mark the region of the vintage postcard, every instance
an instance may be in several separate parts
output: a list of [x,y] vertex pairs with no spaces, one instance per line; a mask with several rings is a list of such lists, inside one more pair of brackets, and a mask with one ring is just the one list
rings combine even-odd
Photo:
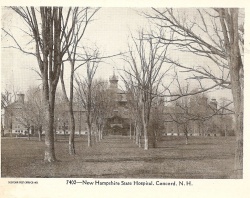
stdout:
[[46,3],[42,4],[10,2],[1,3],[1,162],[0,195],[5,198],[14,197],[68,197],[102,196],[109,197],[190,197],[248,197],[247,187],[249,183],[249,137],[248,130],[249,106],[247,102],[249,95],[247,89],[249,70],[248,66],[250,49],[249,31],[250,9],[247,3],[242,1],[232,1],[204,2],[192,1],[188,4],[178,1],[174,3],[162,0],[155,2],[116,2],[108,1],[104,3],[95,2],[69,2],[58,4]]

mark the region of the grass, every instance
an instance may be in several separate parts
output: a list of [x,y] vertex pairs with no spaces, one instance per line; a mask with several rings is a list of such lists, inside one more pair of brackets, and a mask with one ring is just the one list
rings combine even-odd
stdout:
[[184,137],[165,137],[157,144],[157,148],[146,151],[138,147],[127,137],[116,136],[118,137],[111,136],[104,139],[100,143],[95,143],[91,149],[87,147],[86,137],[76,138],[76,150],[77,154],[74,156],[68,156],[68,148],[67,139],[60,138],[55,144],[57,162],[51,164],[43,162],[44,148],[44,142],[40,142],[34,138],[30,140],[18,138],[2,138],[1,173],[3,177],[43,177],[100,178],[198,178],[203,179],[216,178],[230,178],[233,170],[234,158],[234,143],[235,137],[190,137],[188,146],[185,143]]

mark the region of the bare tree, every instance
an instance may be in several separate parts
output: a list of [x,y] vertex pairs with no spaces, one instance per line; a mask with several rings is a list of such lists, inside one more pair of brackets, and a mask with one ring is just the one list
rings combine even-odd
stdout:
[[130,138],[131,140],[132,132],[132,120],[134,120],[134,124],[133,122],[134,128],[134,139],[136,144],[140,147],[141,147],[140,141],[140,134],[138,125],[141,124],[140,117],[139,109],[138,104],[138,96],[137,94],[139,93],[138,88],[135,84],[134,80],[133,82],[132,74],[128,73],[124,73],[124,75],[121,75],[121,77],[125,85],[126,90],[128,99],[128,105],[130,121]]
[[42,141],[42,129],[45,124],[43,120],[44,116],[44,110],[42,98],[42,90],[38,87],[31,87],[27,92],[27,101],[24,107],[24,113],[27,115],[23,117],[27,117],[29,120],[29,124],[34,126],[37,131],[39,139],[39,141]]
[[[188,133],[190,129],[191,120],[192,121],[197,119],[196,115],[192,114],[191,112],[189,100],[189,97],[183,97],[173,102],[172,101],[173,106],[169,106],[167,107],[167,111],[165,112],[166,116],[166,118],[165,122],[172,122],[172,124],[176,124],[179,133],[180,129],[184,135],[186,140],[186,144],[188,144]],[[181,88],[184,89],[180,92],[186,92],[188,89],[188,85],[185,90],[185,88]]]
[[95,83],[96,87],[95,91],[94,108],[94,118],[97,129],[98,136],[99,142],[102,138],[103,140],[103,130],[108,118],[111,114],[113,110],[113,105],[110,91],[108,89],[108,83],[104,81],[100,80],[97,80]]
[[13,86],[7,88],[3,91],[1,93],[1,131],[1,135],[5,136],[4,135],[4,131],[5,129],[9,129],[10,131],[10,135],[12,138],[12,132],[14,115],[13,106],[12,108],[11,104],[17,101],[17,96],[19,92],[19,88],[14,87],[14,85],[11,85]]
[[94,114],[93,116],[94,108],[94,100],[95,94],[94,89],[96,85],[94,83],[94,77],[100,61],[100,59],[92,60],[91,61],[91,57],[98,57],[99,55],[99,51],[95,49],[92,53],[88,52],[85,49],[85,54],[86,56],[84,60],[89,60],[86,64],[86,74],[82,74],[82,75],[74,79],[76,79],[77,87],[76,89],[81,100],[83,106],[86,111],[86,116],[88,128],[88,146],[91,147],[92,145],[91,134],[92,136],[92,125],[94,121]]
[[160,39],[162,43],[169,43],[169,39],[162,34],[170,31],[177,36],[171,38],[171,43],[175,45],[179,50],[186,52],[190,52],[200,57],[207,58],[212,63],[217,66],[217,71],[214,71],[210,66],[205,64],[191,67],[173,60],[168,61],[183,69],[187,72],[192,72],[193,78],[198,80],[200,85],[205,90],[209,89],[202,86],[201,81],[210,80],[215,84],[210,88],[221,87],[231,89],[233,97],[236,126],[236,140],[235,163],[235,178],[242,178],[243,162],[243,95],[244,91],[243,80],[243,66],[242,57],[244,45],[244,31],[241,18],[239,16],[239,9],[235,8],[201,9],[191,10],[189,14],[196,15],[194,19],[190,21],[190,17],[186,17],[184,10],[172,9],[157,9],[153,8],[153,14],[146,14],[158,28],[160,34],[154,34],[154,38]]
[[159,86],[161,81],[170,68],[166,68],[164,72],[161,71],[163,64],[164,64],[168,46],[166,45],[162,45],[159,41],[155,41],[151,38],[146,36],[146,34],[142,31],[138,34],[138,38],[133,38],[133,42],[135,51],[130,47],[128,56],[125,56],[124,61],[129,65],[129,69],[124,69],[124,72],[128,74],[132,77],[133,83],[137,88],[138,94],[138,107],[140,110],[140,115],[141,119],[144,138],[144,149],[148,150],[149,146],[148,141],[148,125],[150,118],[150,113],[153,99],[158,93]]
[[10,91],[6,90],[3,92],[1,92],[1,108],[5,108],[12,103],[13,99],[13,95]]
[[[29,105],[25,104],[23,104],[22,107],[22,109],[18,111],[15,111],[14,118],[14,119],[26,129],[27,133],[28,140],[30,140],[30,134],[31,118],[32,112],[31,112],[32,110]],[[26,131],[25,134],[26,136]]]
[[[168,106],[165,113],[167,118],[164,122],[171,122],[177,126],[178,133],[183,133],[186,138],[186,144],[188,144],[188,136],[192,133],[205,136],[212,132],[214,136],[214,134],[219,133],[223,128],[221,124],[217,124],[224,118],[229,114],[223,110],[233,103],[229,101],[221,106],[219,106],[213,99],[210,103],[208,100],[208,96],[204,93],[193,95],[184,97],[173,102],[172,101],[172,106]],[[183,92],[187,92],[188,90],[183,88]],[[193,92],[197,92],[195,89]]]
[[226,105],[230,103],[232,104],[231,100],[226,99],[228,98],[223,97],[219,100],[220,102],[219,106],[220,104],[221,110],[220,119],[218,119],[218,125],[220,126],[221,130],[221,134],[225,136],[234,135],[233,124],[234,123],[232,119],[232,115],[234,115],[234,111],[231,109],[233,109],[232,105]]
[[[63,36],[65,37],[65,41],[69,47],[67,50],[67,54],[68,56],[66,60],[69,61],[70,65],[70,87],[69,96],[68,98],[63,77],[64,75],[64,63],[62,63],[62,69],[60,77],[62,88],[64,95],[66,103],[68,107],[70,118],[70,126],[69,147],[69,154],[74,156],[75,152],[74,138],[75,130],[75,122],[73,108],[74,85],[74,75],[76,68],[77,54],[77,52],[79,48],[79,43],[83,37],[87,27],[90,22],[92,18],[99,9],[99,8],[91,10],[93,9],[87,7],[85,8],[77,8],[76,12],[75,13],[75,17],[78,19],[75,21],[74,29],[70,29],[65,31]],[[69,34],[72,30],[74,33],[72,37],[73,42],[67,38]],[[77,66],[78,69],[80,67],[78,66]]]
[[[29,43],[35,45],[35,52],[28,51],[22,46],[20,46],[18,42],[12,34],[4,30],[3,31],[12,38],[16,45],[17,46],[11,46],[25,53],[36,57],[41,75],[43,88],[43,99],[45,110],[45,114],[44,118],[48,123],[45,130],[45,153],[44,160],[48,162],[56,161],[54,145],[54,138],[53,134],[54,126],[54,118],[55,96],[57,86],[60,74],[63,57],[67,51],[72,42],[74,42],[73,37],[75,32],[69,30],[73,30],[78,20],[77,12],[79,8],[70,8],[64,9],[61,7],[41,7],[37,8],[31,7],[11,7],[12,10],[17,13],[26,24],[30,30],[24,31],[34,42]],[[66,33],[67,28],[69,31]]]
[[165,105],[164,107],[164,102],[163,98],[159,97],[155,97],[152,105],[151,118],[149,123],[150,135],[150,140],[151,138],[153,148],[155,148],[157,145],[158,140],[161,138],[164,127],[164,121],[165,117],[164,115],[164,111]]
[[[4,131],[6,127],[3,118],[7,119],[7,117],[11,117],[10,118],[11,123],[8,124],[10,124],[11,132],[11,137],[12,135],[12,112],[11,110],[7,112],[6,113],[6,109],[13,101],[14,96],[10,91],[6,90],[3,92],[1,92],[1,112],[2,110],[1,119],[1,135],[4,136]],[[9,114],[11,115],[6,115]]]

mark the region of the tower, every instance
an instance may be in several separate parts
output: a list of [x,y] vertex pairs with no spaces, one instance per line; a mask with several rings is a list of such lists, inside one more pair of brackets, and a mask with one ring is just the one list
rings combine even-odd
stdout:
[[115,72],[113,69],[113,76],[112,76],[109,78],[110,86],[111,89],[117,89],[118,87],[118,78],[115,74]]

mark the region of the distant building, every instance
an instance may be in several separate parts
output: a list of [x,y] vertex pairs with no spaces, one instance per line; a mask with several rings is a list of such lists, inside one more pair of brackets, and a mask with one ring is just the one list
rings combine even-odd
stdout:
[[109,78],[110,85],[109,90],[112,96],[113,110],[113,112],[110,117],[108,117],[106,124],[104,128],[104,132],[107,134],[122,135],[127,135],[129,132],[129,125],[130,121],[129,120],[128,101],[127,93],[118,88],[118,77],[117,77],[114,72],[113,74],[114,75]]
[[[127,103],[128,103],[127,98],[127,93],[118,88],[118,78],[114,73],[109,79],[109,87],[107,91],[110,93],[112,104],[112,112],[108,118],[107,117],[106,123],[103,130],[104,134],[121,135],[127,135],[129,131],[129,117]],[[74,103],[73,108],[75,119],[75,133],[79,135],[79,130],[81,134],[87,134],[88,130],[86,119],[86,112],[84,108],[83,108],[81,104]],[[57,130],[59,134],[69,133],[69,119],[68,110],[66,109],[66,105],[62,104],[60,108],[62,113],[58,116],[58,126]],[[93,132],[96,132],[95,124],[93,124]],[[62,107],[64,109],[62,112]]]
[[[223,114],[228,110],[224,109],[218,109],[216,98],[209,101],[207,97],[201,96],[203,97],[192,97],[188,99],[188,113],[196,116],[188,122],[188,134],[191,136],[219,136],[232,134],[233,128],[233,121],[232,116]],[[119,79],[114,73],[109,79],[109,87],[107,91],[110,93],[112,110],[107,119],[103,130],[104,134],[119,135],[128,135],[130,130],[130,125],[133,129],[133,122],[131,123],[128,104],[129,96],[127,92],[119,89],[118,85]],[[166,106],[162,98],[158,100],[155,100],[153,108],[163,109],[162,117],[154,121],[163,123],[158,126],[158,127],[162,125],[160,128],[163,134],[177,136],[184,135],[184,125],[177,120],[173,120],[174,117],[180,119],[185,119],[185,111],[177,103]],[[19,93],[17,96],[17,100],[6,107],[2,112],[2,122],[4,125],[4,134],[8,133],[16,135],[21,134],[28,134],[28,126],[21,122],[24,111],[24,107],[25,103],[24,98],[24,94]],[[69,134],[70,122],[69,112],[67,108],[67,104],[57,104],[55,108],[55,114],[54,127],[57,134]],[[80,103],[74,103],[73,108],[75,119],[75,134],[87,134],[88,130],[86,119],[86,111]],[[29,129],[30,134],[34,133],[35,126],[31,125]],[[156,123],[152,122],[150,127],[156,127]],[[93,134],[96,130],[95,123],[93,125]],[[203,120],[199,118],[205,118]]]
[[[191,98],[188,102],[188,108],[186,109],[182,108],[175,104],[170,105],[165,107],[164,111],[165,119],[164,123],[165,129],[165,135],[180,136],[184,135],[184,124],[182,124],[184,118],[191,119],[187,122],[188,128],[188,136],[217,136],[232,135],[233,131],[233,119],[231,115],[225,115],[226,112],[222,109],[218,109],[216,99],[213,99],[209,102],[207,97],[202,96],[197,98]],[[177,119],[180,118],[180,120]]]
[[[104,134],[122,135],[126,135],[129,130],[129,119],[127,103],[127,93],[118,88],[118,78],[114,73],[109,79],[110,84],[108,90],[110,94],[112,102],[112,107],[113,111],[107,119],[104,129]],[[21,94],[17,94],[17,101],[14,102],[6,107],[2,112],[2,120],[4,124],[5,133],[16,134],[24,134],[28,133],[28,129],[23,122],[19,122],[22,120],[21,117],[24,113],[24,105],[25,103],[24,98],[24,94],[19,93]],[[69,134],[70,125],[70,121],[69,112],[66,104],[57,104],[55,108],[55,114],[54,127],[57,134]],[[75,134],[87,134],[88,128],[86,122],[86,112],[81,104],[74,103],[73,108],[75,119]],[[34,130],[34,126],[31,126],[30,134]],[[96,131],[95,126],[93,123],[93,131]]]
[[[21,122],[23,113],[24,105],[24,94],[20,93],[18,93],[17,96],[17,100],[9,105],[5,108],[4,107],[2,115],[3,117],[3,122],[2,122],[4,125],[4,133],[8,133],[16,135],[18,134],[22,134],[24,135],[28,133],[28,128]],[[31,134],[31,131],[30,132]]]

